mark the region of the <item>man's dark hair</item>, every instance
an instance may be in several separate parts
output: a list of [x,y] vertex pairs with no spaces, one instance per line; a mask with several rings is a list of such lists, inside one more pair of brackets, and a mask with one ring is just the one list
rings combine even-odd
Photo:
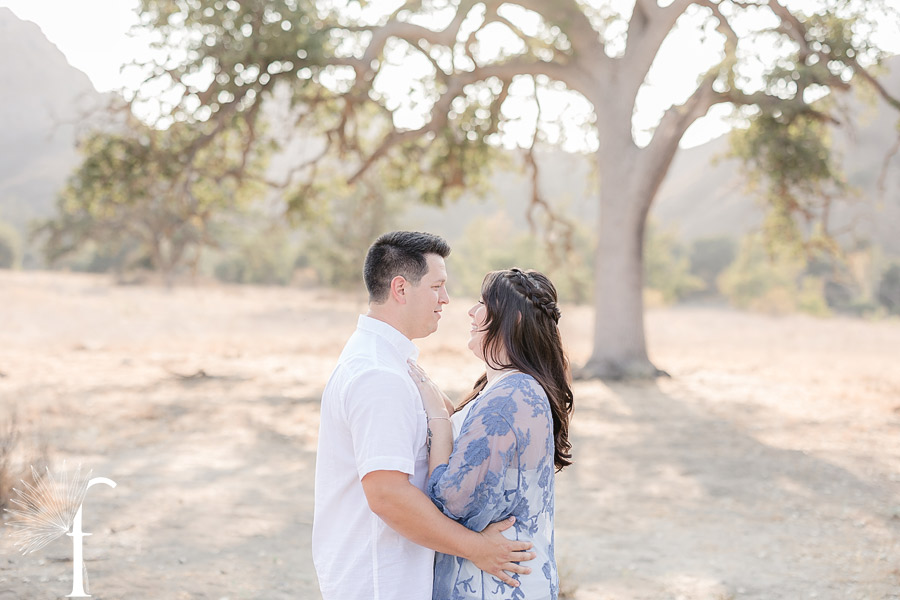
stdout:
[[426,254],[436,254],[445,259],[450,253],[450,247],[444,239],[436,235],[420,232],[396,231],[382,234],[368,250],[363,271],[364,279],[369,295],[370,302],[379,303],[386,301],[393,278],[399,275],[414,285],[418,284],[427,271]]

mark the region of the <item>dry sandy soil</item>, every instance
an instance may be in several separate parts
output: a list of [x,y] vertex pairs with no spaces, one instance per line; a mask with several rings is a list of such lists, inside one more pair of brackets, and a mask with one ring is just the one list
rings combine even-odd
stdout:
[[[577,463],[557,477],[557,556],[566,597],[582,600],[900,599],[900,322],[750,315],[710,308],[675,308],[649,311],[646,324],[652,358],[673,377],[646,384],[577,383],[572,436]],[[313,478],[320,391],[363,305],[363,299],[320,291],[234,287],[159,288],[112,286],[105,277],[0,271],[0,427],[17,411],[21,456],[45,443],[53,465],[80,463],[119,485],[91,488],[84,506],[85,554],[94,599],[319,599],[310,553]],[[21,556],[5,534],[0,541],[0,599],[63,598],[72,589],[72,540],[63,537],[35,554]],[[439,332],[421,343],[423,366],[453,395],[469,386],[480,368],[466,352],[468,302],[458,299],[447,310]],[[573,363],[583,362],[589,351],[590,310],[570,307],[562,320]]]

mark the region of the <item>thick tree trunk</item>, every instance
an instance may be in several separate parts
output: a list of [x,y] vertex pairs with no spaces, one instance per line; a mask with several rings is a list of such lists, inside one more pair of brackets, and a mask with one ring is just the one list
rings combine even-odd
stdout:
[[595,321],[593,353],[585,366],[576,373],[578,378],[626,379],[639,378],[644,379],[666,374],[651,363],[646,348],[643,313],[643,240],[647,213],[656,190],[646,184],[652,179],[651,174],[643,171],[637,156],[640,152],[635,148],[633,152],[625,152],[618,155],[597,156],[601,163],[601,183],[598,240],[595,259],[594,288]]

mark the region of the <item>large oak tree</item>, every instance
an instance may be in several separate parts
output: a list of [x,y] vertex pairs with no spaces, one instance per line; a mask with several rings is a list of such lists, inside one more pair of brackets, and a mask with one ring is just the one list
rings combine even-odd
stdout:
[[[171,85],[177,96],[163,110],[163,120],[195,122],[198,144],[212,144],[221,133],[242,127],[248,152],[259,136],[255,133],[266,103],[274,98],[289,99],[294,117],[276,127],[298,131],[312,141],[295,171],[298,180],[291,197],[294,208],[304,207],[323,168],[336,169],[353,183],[378,162],[395,166],[394,185],[418,185],[424,201],[437,201],[483,176],[495,151],[521,118],[523,94],[540,108],[540,90],[565,89],[584,98],[593,109],[589,124],[600,188],[596,252],[594,350],[581,374],[604,377],[647,377],[659,372],[647,357],[643,322],[642,249],[647,215],[688,127],[717,105],[729,105],[746,120],[763,119],[769,128],[792,127],[800,134],[759,138],[756,149],[773,156],[810,151],[828,173],[827,145],[801,146],[820,122],[838,122],[837,103],[821,99],[862,80],[896,107],[897,102],[870,71],[884,56],[871,42],[874,22],[888,14],[880,1],[816,0],[792,5],[778,0],[509,0],[421,0],[387,2],[284,0],[141,0],[143,25],[159,33],[160,46],[170,52],[151,73],[151,80]],[[633,122],[639,96],[669,36],[681,27],[712,39],[713,66],[697,77],[686,68],[693,92],[664,111],[648,142],[638,143]],[[536,168],[532,145],[550,137],[550,125],[539,120],[526,150],[529,163]],[[785,194],[791,195],[790,185],[807,160],[783,180]],[[782,204],[789,211],[803,207],[793,201]]]

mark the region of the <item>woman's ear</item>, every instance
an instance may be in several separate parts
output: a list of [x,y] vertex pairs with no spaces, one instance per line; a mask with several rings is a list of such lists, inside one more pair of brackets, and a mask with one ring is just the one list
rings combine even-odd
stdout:
[[402,276],[398,275],[391,280],[390,289],[390,295],[398,304],[406,304],[406,293],[409,285],[407,280]]

